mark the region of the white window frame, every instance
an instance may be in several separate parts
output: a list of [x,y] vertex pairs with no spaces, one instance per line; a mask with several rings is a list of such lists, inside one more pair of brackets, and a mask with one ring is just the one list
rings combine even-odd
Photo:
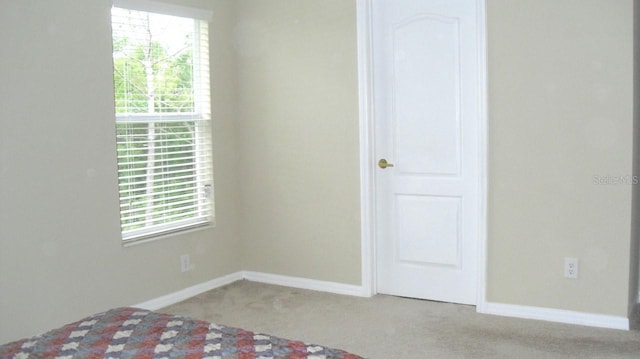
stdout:
[[[116,123],[138,123],[182,121],[193,121],[196,128],[196,147],[195,151],[196,157],[208,158],[207,166],[211,167],[206,177],[202,177],[203,170],[201,161],[196,161],[197,188],[203,188],[209,204],[203,204],[202,200],[197,201],[200,205],[204,205],[206,215],[153,226],[140,228],[126,231],[122,229],[122,239],[125,244],[141,241],[145,241],[169,234],[205,226],[215,226],[215,209],[213,195],[213,180],[211,115],[209,73],[209,52],[208,23],[212,17],[212,12],[208,10],[146,0],[112,0],[112,6],[114,7],[193,19],[196,25],[194,42],[195,46],[193,55],[194,63],[193,71],[195,96],[194,101],[195,112],[185,112],[148,114],[142,113],[116,113]],[[201,143],[199,133],[206,133],[207,140]]]

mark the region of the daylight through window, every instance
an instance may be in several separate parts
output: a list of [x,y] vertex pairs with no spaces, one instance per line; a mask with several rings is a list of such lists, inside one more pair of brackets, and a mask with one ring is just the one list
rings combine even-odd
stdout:
[[113,52],[117,150],[121,226],[123,240],[135,240],[212,223],[213,219],[213,184],[211,150],[208,30],[206,21],[123,8],[117,2],[112,9]]

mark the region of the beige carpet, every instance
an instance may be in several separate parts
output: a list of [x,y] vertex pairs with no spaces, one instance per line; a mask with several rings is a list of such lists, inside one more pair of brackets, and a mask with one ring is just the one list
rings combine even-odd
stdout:
[[640,332],[602,329],[477,314],[474,307],[378,295],[370,299],[353,297],[241,281],[203,294],[158,311],[188,316],[227,325],[346,350],[372,359],[393,358],[640,358]]

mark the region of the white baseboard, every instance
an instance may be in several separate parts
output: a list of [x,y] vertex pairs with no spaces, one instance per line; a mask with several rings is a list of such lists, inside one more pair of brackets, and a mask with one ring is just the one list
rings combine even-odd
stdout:
[[485,302],[482,306],[477,308],[480,313],[527,319],[541,320],[555,322],[613,329],[629,330],[629,319],[625,317],[612,316],[556,309],[537,307],[525,306],[497,303]]
[[182,301],[190,298],[210,290],[224,286],[243,279],[243,272],[237,272],[189,287],[182,290],[159,297],[133,306],[134,307],[154,311]]
[[150,310],[157,310],[175,304],[210,290],[224,286],[243,279],[256,282],[312,290],[347,295],[365,297],[370,297],[361,286],[349,285],[340,283],[323,281],[294,277],[247,271],[240,271],[221,277],[162,296],[133,306],[134,307]]
[[324,281],[302,278],[256,272],[246,271],[243,274],[244,279],[251,281],[263,283],[310,290],[346,295],[362,297],[371,297],[362,286],[344,284],[340,283]]

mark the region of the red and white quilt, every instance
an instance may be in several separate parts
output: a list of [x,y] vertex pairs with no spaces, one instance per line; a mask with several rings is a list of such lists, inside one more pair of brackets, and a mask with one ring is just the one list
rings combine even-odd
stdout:
[[135,308],[119,308],[91,316],[76,322],[35,337],[20,340],[0,346],[0,358],[170,358],[198,358],[251,359],[256,358],[325,359],[361,359],[361,357],[344,351],[266,335],[173,315],[157,313]]

